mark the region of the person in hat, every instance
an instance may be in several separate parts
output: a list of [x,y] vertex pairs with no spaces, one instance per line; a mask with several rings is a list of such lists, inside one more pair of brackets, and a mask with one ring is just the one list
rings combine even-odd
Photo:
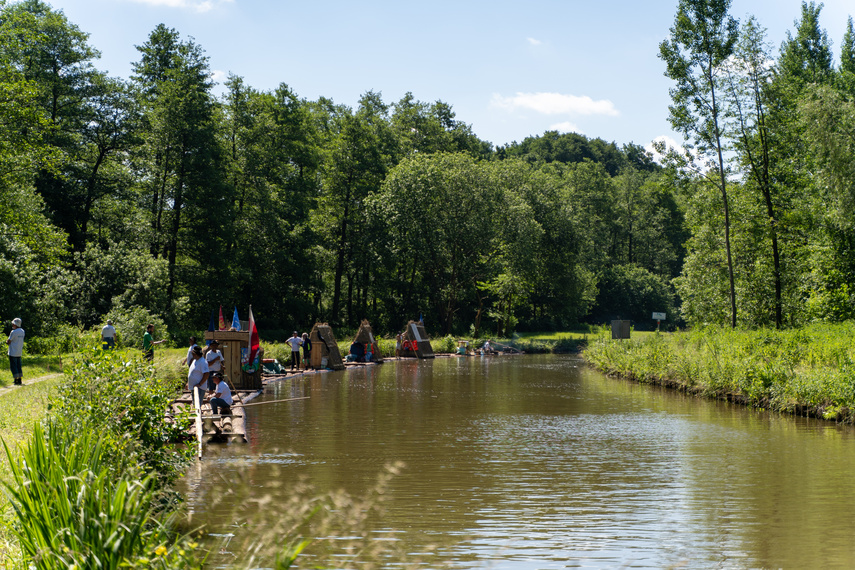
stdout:
[[198,393],[198,401],[200,405],[204,398],[204,390],[206,389],[209,372],[207,362],[203,355],[202,350],[198,345],[191,350],[191,355],[193,359],[188,370],[188,388],[195,403],[197,391]]
[[311,367],[311,363],[310,359],[311,351],[312,344],[308,333],[304,332],[302,335],[303,359],[304,369],[309,370]]
[[9,347],[7,353],[9,357],[11,371],[14,385],[22,385],[22,355],[25,332],[21,327],[22,323],[21,318],[16,318],[11,321],[12,329],[6,342]]
[[294,370],[295,366],[299,371],[300,348],[303,343],[302,339],[297,331],[294,331],[292,336],[287,341],[291,346],[291,370]]
[[101,332],[102,338],[102,348],[109,350],[114,349],[115,345],[116,330],[113,325],[112,320],[107,319],[105,327],[104,325]]
[[229,409],[233,402],[231,391],[226,382],[221,376],[214,390],[214,395],[211,399],[210,402],[212,413],[215,415],[222,413],[224,414],[229,413]]
[[222,377],[223,356],[219,348],[219,342],[215,339],[209,343],[205,353],[205,358],[209,368],[210,376],[208,380],[208,387],[209,391],[214,391],[216,388],[216,384],[215,377]]

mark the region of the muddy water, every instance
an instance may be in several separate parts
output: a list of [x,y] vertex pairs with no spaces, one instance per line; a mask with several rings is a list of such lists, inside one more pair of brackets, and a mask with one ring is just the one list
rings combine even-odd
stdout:
[[[849,568],[855,565],[855,430],[815,420],[787,417],[689,397],[602,376],[571,356],[440,358],[433,361],[409,361],[313,375],[268,386],[262,401],[308,395],[310,399],[247,408],[248,445],[207,446],[203,462],[188,471],[186,485],[191,526],[205,525],[205,544],[214,549],[211,564],[272,567],[269,558],[246,562],[247,552],[260,542],[284,543],[287,527],[302,519],[300,497],[344,489],[352,497],[337,504],[342,520],[327,529],[316,514],[314,526],[300,529],[318,540],[306,551],[338,555],[339,567],[357,567],[348,557],[348,548],[377,549],[385,567],[395,567],[393,560],[422,561],[422,567],[517,569],[578,568]],[[372,493],[385,464],[404,463],[377,501]],[[383,508],[361,520],[365,499]]]

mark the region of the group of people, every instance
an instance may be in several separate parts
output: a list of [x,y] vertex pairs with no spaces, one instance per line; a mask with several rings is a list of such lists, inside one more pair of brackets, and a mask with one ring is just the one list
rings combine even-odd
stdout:
[[188,367],[188,389],[193,397],[201,405],[208,393],[211,397],[209,401],[213,415],[228,412],[233,402],[231,391],[222,373],[223,361],[223,356],[219,348],[219,343],[216,339],[212,340],[204,351],[197,343],[196,336],[191,336],[185,363]]
[[308,334],[304,332],[301,336],[298,331],[294,331],[292,336],[286,341],[291,347],[291,370],[300,369],[300,352],[301,346],[303,351],[303,367],[307,370],[311,368],[311,362],[310,358],[311,350],[311,341]]

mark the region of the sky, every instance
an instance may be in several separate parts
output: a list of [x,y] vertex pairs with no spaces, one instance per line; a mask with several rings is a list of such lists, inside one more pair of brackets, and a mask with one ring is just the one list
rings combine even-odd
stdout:
[[[553,130],[579,133],[622,145],[630,142],[645,146],[658,137],[680,142],[668,123],[669,87],[657,49],[673,25],[678,0],[489,0],[436,0],[432,2],[309,0],[45,0],[90,36],[90,44],[103,54],[95,67],[112,75],[127,78],[140,55],[134,46],[143,45],[158,23],[176,30],[184,41],[191,38],[205,50],[218,89],[229,74],[243,77],[247,85],[264,92],[286,83],[298,96],[312,101],[322,96],[353,108],[366,91],[379,92],[386,103],[394,103],[410,91],[419,102],[443,101],[451,106],[458,120],[470,125],[477,136],[498,146]],[[733,0],[730,13],[738,20],[753,14],[768,31],[768,39],[777,49],[800,16],[801,0]],[[836,65],[848,15],[855,15],[853,0],[825,0],[820,22],[834,45]]]

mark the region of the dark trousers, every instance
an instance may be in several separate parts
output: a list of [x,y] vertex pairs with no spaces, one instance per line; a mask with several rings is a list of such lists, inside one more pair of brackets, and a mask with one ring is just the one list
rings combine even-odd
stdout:
[[295,368],[299,369],[300,352],[298,351],[292,351],[291,356],[291,369]]
[[22,357],[18,356],[9,356],[10,366],[10,370],[12,374],[13,378],[22,378]]

